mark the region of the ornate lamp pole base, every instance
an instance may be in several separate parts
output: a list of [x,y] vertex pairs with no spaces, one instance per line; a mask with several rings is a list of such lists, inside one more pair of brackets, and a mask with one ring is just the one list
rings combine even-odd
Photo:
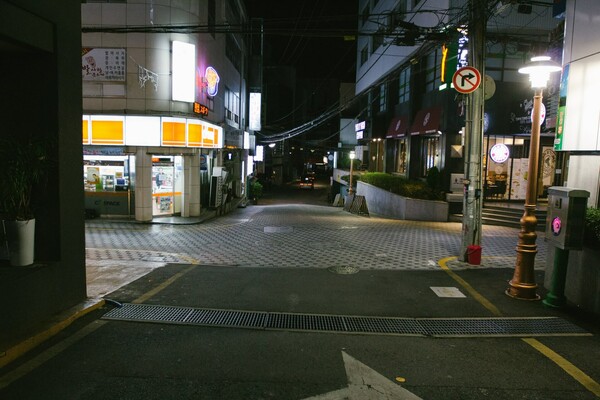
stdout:
[[521,229],[517,246],[517,256],[514,274],[512,279],[509,283],[509,287],[505,293],[509,296],[517,299],[526,300],[539,300],[540,296],[536,294],[537,285],[535,281],[534,269],[535,257],[537,253],[537,247],[536,243],[537,235],[536,231],[537,221],[535,214],[536,204],[526,204],[523,215],[521,219]]

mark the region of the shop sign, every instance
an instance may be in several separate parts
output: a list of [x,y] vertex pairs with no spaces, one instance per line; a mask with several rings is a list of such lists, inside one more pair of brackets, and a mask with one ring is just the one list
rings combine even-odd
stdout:
[[490,158],[496,163],[500,164],[505,162],[509,157],[510,153],[509,149],[505,144],[499,143],[500,144],[495,144],[490,150]]
[[557,113],[556,129],[555,133],[554,148],[555,151],[559,151],[562,150],[563,144],[564,127],[566,110],[566,103],[568,80],[570,64],[564,66],[561,78],[559,93],[559,105]]
[[193,105],[193,111],[196,115],[197,114],[204,116],[208,116],[209,110],[210,109],[206,106],[198,102],[194,102]]
[[466,28],[459,28],[459,35],[457,49],[457,69],[464,67],[468,65],[468,47],[469,41],[468,32]]
[[86,155],[125,155],[125,148],[116,146],[83,146],[83,154]]
[[116,81],[125,82],[126,74],[126,50],[121,48],[82,48],[82,79],[85,81]]
[[216,96],[218,92],[218,86],[220,79],[220,77],[215,68],[208,66],[205,72],[205,78],[207,86],[207,94],[212,97]]

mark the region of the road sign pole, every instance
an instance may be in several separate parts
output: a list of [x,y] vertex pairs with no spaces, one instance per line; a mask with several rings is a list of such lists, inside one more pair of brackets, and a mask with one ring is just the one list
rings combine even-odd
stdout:
[[[480,79],[481,86],[467,95],[469,97],[467,108],[465,130],[465,162],[464,169],[465,175],[463,205],[463,223],[460,259],[466,262],[468,258],[467,250],[469,245],[481,245],[482,206],[483,202],[482,184],[483,176],[482,166],[483,144],[483,119],[484,97],[483,79]],[[469,64],[480,73],[480,77],[484,76],[485,58],[485,29],[487,18],[485,18],[485,9],[487,1],[470,0],[469,45]],[[462,79],[458,84],[463,84]]]

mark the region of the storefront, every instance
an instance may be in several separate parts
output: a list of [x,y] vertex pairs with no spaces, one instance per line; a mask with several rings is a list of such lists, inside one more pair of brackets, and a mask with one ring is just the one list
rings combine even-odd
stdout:
[[390,122],[386,135],[386,151],[388,152],[387,159],[392,161],[389,171],[396,174],[407,176],[408,170],[408,153],[409,139],[407,135],[408,131],[408,115],[393,117]]
[[442,111],[442,107],[433,107],[419,110],[416,115],[410,129],[411,141],[411,145],[410,153],[412,154],[411,177],[420,178],[427,176],[428,171],[434,167],[442,169],[444,162],[443,152],[444,146],[440,129]]
[[[491,201],[526,200],[527,177],[529,165],[529,135],[492,135],[484,137],[483,147],[484,151],[483,164],[484,178],[484,200]],[[548,187],[553,185],[555,166],[555,153],[553,149],[553,136],[548,135],[541,137],[541,159],[537,192],[539,197],[547,197],[546,191]]]
[[[496,91],[492,98],[485,102],[483,153],[483,175],[484,201],[524,201],[526,196],[529,161],[529,148],[531,132],[533,101],[530,88],[524,85],[516,83],[504,83],[496,85]],[[537,186],[538,197],[547,197],[546,189],[554,184],[555,162],[555,154],[553,150],[554,132],[556,121],[556,112],[557,106],[555,96],[549,95],[544,97],[543,109],[540,130],[540,161]],[[548,88],[549,93],[556,89]]]
[[135,216],[135,220],[148,221],[153,217],[174,215],[195,216],[200,215],[201,203],[201,172],[213,166],[211,158],[217,156],[214,150],[223,148],[223,128],[199,119],[147,116],[83,115],[84,169],[85,209],[97,215],[110,216]]

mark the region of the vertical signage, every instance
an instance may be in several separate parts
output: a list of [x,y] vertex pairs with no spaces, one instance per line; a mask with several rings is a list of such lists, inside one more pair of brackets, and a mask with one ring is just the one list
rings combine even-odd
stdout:
[[562,149],[563,144],[564,126],[566,110],[566,102],[568,81],[569,69],[570,64],[566,64],[563,69],[560,83],[559,98],[559,104],[557,114],[556,127],[555,131],[554,150],[557,151],[563,150]]

